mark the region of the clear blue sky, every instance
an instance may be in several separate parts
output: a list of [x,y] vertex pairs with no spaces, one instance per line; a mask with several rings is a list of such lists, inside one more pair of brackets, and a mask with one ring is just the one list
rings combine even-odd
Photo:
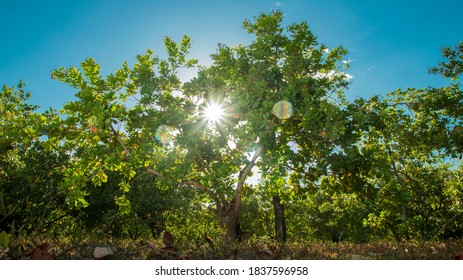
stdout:
[[243,19],[251,19],[260,13],[278,9],[286,14],[285,24],[306,21],[322,43],[332,47],[342,44],[347,48],[352,63],[349,72],[354,77],[347,95],[349,99],[387,93],[398,88],[436,86],[442,85],[442,79],[427,74],[427,68],[440,61],[440,47],[452,46],[463,40],[463,2],[456,0],[431,1],[427,0],[415,1],[398,0],[384,1],[300,0],[258,1],[243,0],[223,1],[130,0],[126,1],[112,0],[51,1],[0,0],[1,11],[0,22],[0,84],[16,85],[20,78],[27,82],[27,89],[32,92],[31,103],[39,105],[45,110],[49,107],[60,108],[73,97],[74,90],[50,78],[50,71],[61,66],[77,66],[87,57],[93,57],[101,64],[104,72],[109,73],[126,61],[132,64],[136,55],[150,48],[160,55],[164,55],[162,41],[166,35],[179,40],[185,33],[193,39],[192,56],[198,58],[202,64],[208,64],[209,55],[215,51],[219,42],[231,45],[249,42],[251,37],[241,28]]

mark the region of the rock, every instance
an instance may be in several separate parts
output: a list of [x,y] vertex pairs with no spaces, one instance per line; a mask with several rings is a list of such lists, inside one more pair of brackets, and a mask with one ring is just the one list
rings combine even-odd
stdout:
[[365,260],[366,258],[365,256],[357,254],[352,254],[351,259],[354,260]]
[[110,247],[95,247],[93,255],[95,259],[99,259],[104,258],[104,257],[115,253],[114,252]]

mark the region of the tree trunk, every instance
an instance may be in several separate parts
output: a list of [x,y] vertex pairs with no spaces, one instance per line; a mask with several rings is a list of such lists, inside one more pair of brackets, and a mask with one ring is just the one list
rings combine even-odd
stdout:
[[236,241],[241,234],[241,230],[239,226],[238,220],[239,216],[239,211],[236,211],[233,201],[230,203],[223,201],[221,206],[217,208],[217,212],[220,222],[220,226],[226,231],[223,237],[224,245],[226,246],[230,245]]
[[281,243],[284,243],[286,240],[286,224],[284,212],[284,207],[281,203],[281,200],[279,196],[273,196],[273,202],[275,221],[275,232],[276,240]]
[[224,237],[225,245],[230,245],[236,241],[238,241],[239,236],[240,234],[240,230],[237,217],[234,215],[230,215],[226,217],[225,216],[226,222],[225,234]]

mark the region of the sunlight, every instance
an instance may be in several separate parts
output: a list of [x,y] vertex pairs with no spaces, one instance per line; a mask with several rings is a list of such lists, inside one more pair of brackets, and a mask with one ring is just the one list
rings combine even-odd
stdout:
[[224,114],[224,110],[222,106],[216,103],[209,103],[206,107],[204,111],[204,116],[208,122],[212,123],[216,123],[220,121],[222,118]]

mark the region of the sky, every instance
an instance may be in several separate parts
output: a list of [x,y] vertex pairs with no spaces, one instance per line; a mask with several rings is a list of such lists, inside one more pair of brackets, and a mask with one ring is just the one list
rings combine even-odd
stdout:
[[136,56],[151,48],[160,56],[165,55],[162,42],[165,35],[179,41],[185,33],[192,39],[191,57],[198,58],[200,64],[210,65],[209,55],[216,51],[218,43],[233,45],[250,42],[253,38],[242,29],[242,21],[278,9],[285,14],[284,25],[306,21],[320,43],[325,43],[330,49],[342,44],[350,53],[345,57],[351,61],[348,72],[353,78],[345,96],[350,100],[360,97],[367,98],[376,94],[383,94],[401,88],[413,87],[442,86],[448,82],[441,78],[427,74],[427,69],[441,61],[440,49],[445,46],[453,46],[463,40],[463,2],[458,0],[421,1],[393,0],[388,1],[332,0],[286,0],[274,1],[254,0],[213,1],[173,0],[100,0],[61,1],[47,0],[35,1],[15,0],[0,0],[1,13],[0,20],[0,85],[16,86],[20,79],[25,81],[32,96],[29,102],[39,106],[44,110],[50,107],[59,109],[74,97],[75,90],[50,78],[51,71],[60,67],[78,66],[86,57],[92,57],[101,65],[103,73],[109,74],[121,66],[125,60],[132,66]]

